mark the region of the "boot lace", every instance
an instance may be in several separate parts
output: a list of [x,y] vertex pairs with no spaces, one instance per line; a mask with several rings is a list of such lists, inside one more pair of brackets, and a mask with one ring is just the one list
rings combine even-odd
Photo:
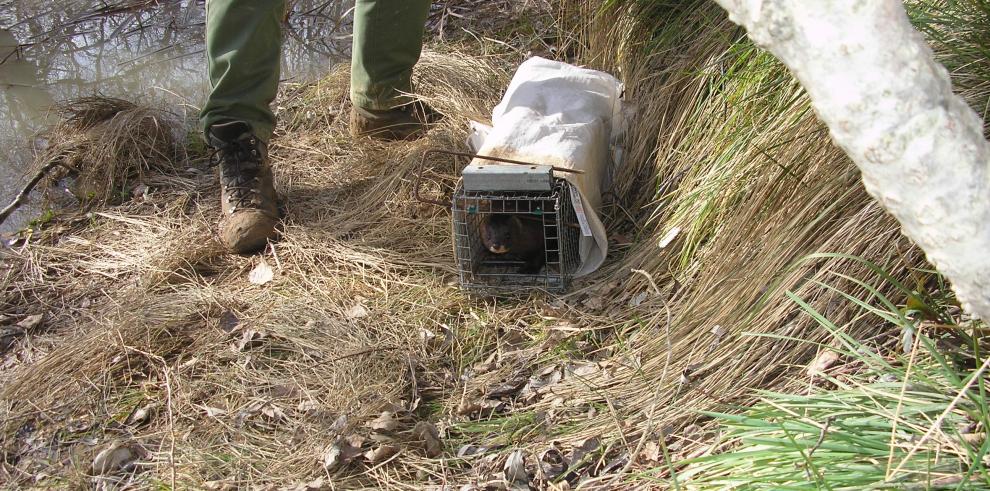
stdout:
[[227,142],[223,142],[213,148],[210,158],[210,167],[220,166],[221,183],[226,193],[226,198],[232,205],[232,211],[238,208],[260,208],[261,201],[260,188],[262,162],[257,140],[253,137],[246,137]]

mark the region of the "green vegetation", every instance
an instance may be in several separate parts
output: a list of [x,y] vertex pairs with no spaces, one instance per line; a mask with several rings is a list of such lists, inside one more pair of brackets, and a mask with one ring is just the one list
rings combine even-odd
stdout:
[[37,217],[30,220],[27,227],[33,231],[39,230],[50,223],[55,219],[56,213],[54,209],[50,208],[46,208],[41,215]]
[[[677,463],[683,467],[678,477],[701,489],[990,489],[987,453],[990,448],[986,430],[990,425],[986,388],[988,361],[979,355],[982,324],[971,320],[961,326],[946,304],[921,305],[916,309],[894,308],[893,301],[871,289],[873,302],[855,299],[863,314],[838,327],[797,297],[793,300],[833,336],[833,341],[820,349],[810,383],[803,394],[766,392],[758,403],[735,414],[708,412],[724,431],[720,436],[719,452]],[[897,329],[889,332],[888,339],[864,343],[846,334],[852,323],[878,320]],[[901,291],[915,302],[919,298],[913,291]],[[948,324],[923,318],[927,312]]]

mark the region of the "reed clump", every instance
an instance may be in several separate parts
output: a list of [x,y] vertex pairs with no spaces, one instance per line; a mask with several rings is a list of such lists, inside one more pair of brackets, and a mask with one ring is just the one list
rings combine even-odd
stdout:
[[183,157],[178,136],[179,122],[176,117],[161,110],[121,99],[95,96],[67,101],[56,108],[61,117],[59,122],[44,135],[46,146],[40,154],[36,164],[39,168],[50,162],[57,161],[61,170],[51,175],[52,180],[70,179],[72,193],[81,200],[120,201],[136,183],[141,182],[149,173],[174,174]]

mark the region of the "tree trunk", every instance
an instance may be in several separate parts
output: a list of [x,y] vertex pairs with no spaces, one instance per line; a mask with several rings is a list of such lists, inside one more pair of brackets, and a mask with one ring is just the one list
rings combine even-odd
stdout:
[[935,61],[931,49],[909,22],[900,0],[715,0],[730,13],[730,19],[746,28],[751,39],[777,56],[800,81],[809,94],[817,114],[829,128],[833,138],[861,170],[866,190],[900,222],[903,233],[923,249],[931,263],[950,280],[964,309],[986,320],[990,318],[990,146],[983,136],[981,118],[953,93],[947,70]]

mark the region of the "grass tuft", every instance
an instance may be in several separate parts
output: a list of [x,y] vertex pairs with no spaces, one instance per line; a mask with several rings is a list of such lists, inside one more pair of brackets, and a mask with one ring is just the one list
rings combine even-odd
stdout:
[[[803,393],[763,392],[758,403],[735,414],[705,412],[720,425],[720,440],[706,456],[680,461],[679,478],[695,489],[990,489],[987,452],[990,447],[986,431],[990,419],[984,383],[989,362],[981,362],[979,338],[971,338],[948,310],[928,305],[928,310],[939,310],[951,324],[941,324],[918,317],[906,318],[885,295],[875,295],[859,300],[863,316],[894,325],[900,332],[915,331],[904,350],[858,341],[847,334],[859,319],[837,326],[795,296],[795,302],[834,336],[833,342],[823,347],[808,369],[812,381]],[[893,335],[890,339],[898,346],[907,338]]]

